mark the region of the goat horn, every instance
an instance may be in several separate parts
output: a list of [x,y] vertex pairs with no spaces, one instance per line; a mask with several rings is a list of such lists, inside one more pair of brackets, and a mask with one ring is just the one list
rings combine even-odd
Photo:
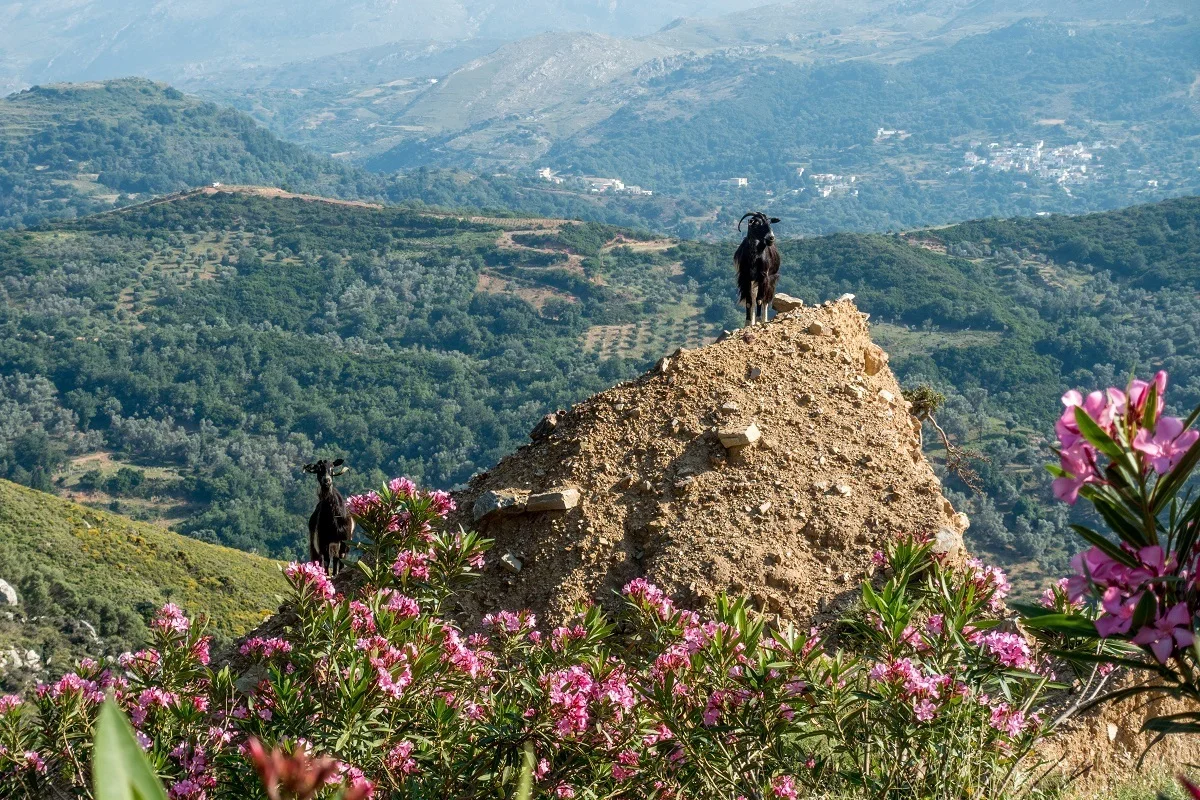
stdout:
[[758,212],[748,212],[742,217],[737,226],[737,229],[740,233],[742,224],[748,217],[756,216],[754,215]]

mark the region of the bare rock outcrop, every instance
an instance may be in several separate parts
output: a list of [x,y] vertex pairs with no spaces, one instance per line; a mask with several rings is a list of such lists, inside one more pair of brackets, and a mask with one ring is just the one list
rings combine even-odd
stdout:
[[[687,605],[704,605],[722,591],[750,594],[764,611],[801,621],[836,612],[858,592],[858,580],[871,571],[871,555],[887,538],[902,532],[925,532],[959,551],[966,522],[942,496],[939,481],[921,453],[917,429],[882,350],[871,341],[866,316],[848,299],[815,307],[798,307],[771,322],[701,349],[676,351],[643,377],[608,390],[539,425],[532,442],[476,478],[457,497],[460,510],[454,521],[497,541],[482,583],[463,601],[468,619],[498,608],[530,608],[552,620],[561,619],[579,602],[613,603],[614,592],[631,579],[646,576]],[[547,503],[534,499],[570,490],[570,502]]]

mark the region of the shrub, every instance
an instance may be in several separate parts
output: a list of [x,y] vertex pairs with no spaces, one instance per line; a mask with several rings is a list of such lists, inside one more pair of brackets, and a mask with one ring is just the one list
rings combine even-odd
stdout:
[[[1055,496],[1073,506],[1081,496],[1092,505],[1115,539],[1083,525],[1072,526],[1092,546],[1072,561],[1075,573],[1054,590],[1056,601],[1048,609],[1025,609],[1028,625],[1057,647],[1059,654],[1076,665],[1127,666],[1148,680],[1099,697],[1096,702],[1142,693],[1168,694],[1200,705],[1200,659],[1195,632],[1200,600],[1197,584],[1200,499],[1193,499],[1188,485],[1200,457],[1200,433],[1192,429],[1200,408],[1185,419],[1163,415],[1167,375],[1160,371],[1151,382],[1133,380],[1125,391],[1113,387],[1084,396],[1074,390],[1063,396],[1065,410],[1057,424],[1059,465],[1053,467]],[[1200,709],[1149,719],[1145,728],[1162,734],[1200,732]]]
[[480,632],[466,635],[448,618],[455,595],[484,560],[488,542],[438,524],[454,505],[446,493],[419,493],[413,483],[400,479],[348,501],[365,539],[354,577],[338,587],[314,564],[290,564],[291,608],[286,627],[244,641],[240,653],[253,664],[237,681],[229,668],[212,669],[204,629],[168,604],[152,622],[152,646],[110,664],[87,662],[25,703],[13,696],[0,701],[0,783],[36,796],[53,788],[87,797],[92,732],[104,695],[111,692],[130,718],[151,763],[175,800],[264,797],[260,776],[281,765],[322,765],[331,780],[321,797],[510,797],[517,791],[523,764],[533,763],[534,793],[547,797],[774,798],[841,795],[881,798],[1003,797],[1030,787],[1027,753],[1046,727],[1036,709],[1050,680],[1022,636],[1005,629],[997,615],[1009,586],[1002,573],[973,561],[954,566],[935,559],[926,540],[907,536],[877,555],[888,579],[862,585],[862,618],[840,626],[848,649],[834,650],[816,630],[772,629],[741,600],[719,598],[711,619],[677,607],[654,585],[637,579],[624,588],[625,610],[612,622],[593,606],[545,633],[529,612],[489,614]]

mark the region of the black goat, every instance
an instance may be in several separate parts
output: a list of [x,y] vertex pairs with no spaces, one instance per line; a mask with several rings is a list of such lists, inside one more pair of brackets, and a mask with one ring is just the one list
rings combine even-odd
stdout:
[[349,470],[343,466],[343,458],[332,462],[325,460],[303,466],[304,472],[316,474],[319,484],[318,503],[309,520],[309,554],[311,562],[320,562],[328,574],[336,576],[341,568],[343,560],[349,552],[349,545],[354,533],[355,523],[347,508],[346,501],[333,485],[333,479]]
[[746,326],[753,326],[760,315],[763,323],[768,322],[768,312],[774,298],[780,265],[780,256],[774,244],[775,238],[770,225],[781,222],[778,218],[768,218],[763,212],[748,212],[738,223],[739,233],[743,221],[750,218],[746,236],[735,253],[734,258],[741,304],[746,305]]

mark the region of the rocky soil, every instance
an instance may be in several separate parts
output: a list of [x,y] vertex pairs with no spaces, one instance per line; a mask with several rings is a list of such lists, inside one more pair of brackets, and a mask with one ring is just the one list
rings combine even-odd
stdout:
[[871,570],[871,555],[886,538],[910,530],[939,535],[946,547],[957,548],[968,521],[942,497],[939,481],[921,453],[917,430],[883,351],[871,342],[866,315],[846,298],[817,307],[792,306],[771,322],[697,350],[681,350],[664,358],[650,373],[542,420],[528,445],[479,476],[456,498],[460,508],[453,523],[478,530],[496,542],[485,577],[462,608],[468,620],[497,608],[531,608],[550,620],[559,620],[581,601],[612,605],[615,591],[636,576],[653,580],[686,605],[703,606],[721,592],[749,593],[762,611],[801,622],[834,615],[859,594],[858,581]]

